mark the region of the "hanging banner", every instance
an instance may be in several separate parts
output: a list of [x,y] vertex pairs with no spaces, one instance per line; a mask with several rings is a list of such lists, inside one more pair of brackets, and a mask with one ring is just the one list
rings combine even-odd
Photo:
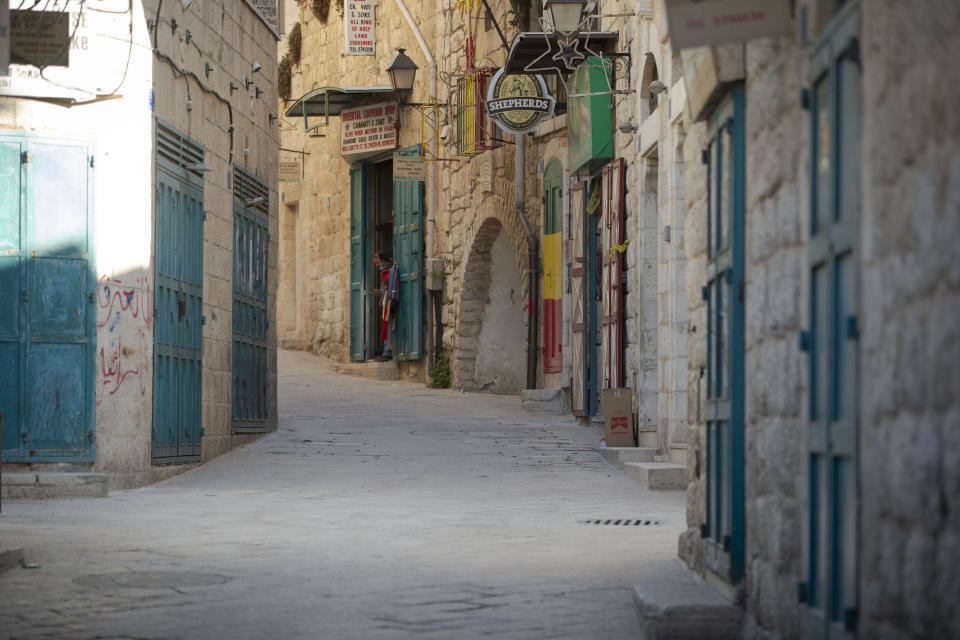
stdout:
[[678,49],[745,41],[754,38],[781,36],[791,32],[791,2],[787,0],[667,0],[666,5],[670,39],[674,48]]
[[489,82],[487,96],[487,110],[489,115],[501,129],[509,133],[520,134],[533,129],[541,122],[553,116],[555,100],[549,93],[542,76],[519,73],[505,73],[505,68],[500,68]]
[[347,0],[345,9],[346,51],[347,55],[375,55],[375,4],[373,0]]
[[341,113],[341,155],[351,161],[396,148],[397,144],[397,131],[394,124],[397,114],[397,103],[382,103],[350,109],[344,109]]

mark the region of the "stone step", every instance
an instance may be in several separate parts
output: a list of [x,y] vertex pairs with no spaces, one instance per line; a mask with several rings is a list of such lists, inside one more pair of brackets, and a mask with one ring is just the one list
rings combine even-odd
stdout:
[[338,363],[333,365],[332,369],[340,373],[359,376],[377,380],[398,380],[400,377],[399,365],[396,361],[379,362],[373,361],[368,362],[352,363]]
[[647,640],[731,640],[739,637],[743,609],[732,604],[703,582],[696,580],[675,583],[642,585],[634,587],[634,599],[637,619],[641,629],[641,637]]
[[521,391],[521,405],[524,410],[534,413],[543,413],[561,415],[568,415],[570,410],[569,403],[565,388],[555,388],[553,389],[529,389]]
[[645,488],[652,490],[685,490],[687,486],[686,475],[686,466],[668,462],[627,462],[623,464],[623,468],[627,475],[636,480]]
[[104,497],[108,496],[109,475],[101,473],[79,472],[50,472],[21,471],[17,472],[4,472],[2,478],[2,499],[20,499],[37,500],[59,498]]
[[686,465],[687,459],[687,445],[685,444],[671,443],[669,451],[670,462],[678,464]]
[[658,445],[658,435],[656,430],[640,430],[638,433],[638,447],[645,448],[656,448]]
[[653,462],[656,454],[656,450],[652,448],[634,447],[598,447],[594,449],[609,463],[621,469],[626,462]]

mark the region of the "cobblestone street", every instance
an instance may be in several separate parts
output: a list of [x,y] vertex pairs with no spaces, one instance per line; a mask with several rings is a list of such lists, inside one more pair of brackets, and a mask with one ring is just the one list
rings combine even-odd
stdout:
[[[518,397],[431,390],[418,383],[375,381],[336,374],[325,361],[300,351],[279,353],[279,431],[167,482],[98,499],[5,502],[0,520],[0,541],[6,547],[23,547],[34,569],[16,568],[0,575],[0,638],[332,638],[584,638],[637,638],[631,586],[655,581],[678,573],[677,536],[686,527],[682,492],[646,492],[593,451],[599,435],[568,417],[524,413]],[[640,519],[639,525],[603,526],[580,522],[595,518]]]

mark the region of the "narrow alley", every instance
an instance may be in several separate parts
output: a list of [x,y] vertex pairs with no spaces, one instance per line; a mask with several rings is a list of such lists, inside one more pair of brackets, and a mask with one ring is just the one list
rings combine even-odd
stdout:
[[[523,412],[518,397],[426,389],[417,382],[369,380],[335,373],[327,361],[303,352],[279,352],[279,431],[171,480],[145,488],[113,492],[108,498],[4,502],[0,525],[3,543],[24,548],[31,569],[19,568],[0,574],[0,638],[185,638],[497,638],[637,638],[631,586],[680,573],[675,546],[685,526],[683,491],[646,492],[594,452],[598,434],[566,417]],[[594,525],[582,521],[603,518],[640,520],[635,526]]]

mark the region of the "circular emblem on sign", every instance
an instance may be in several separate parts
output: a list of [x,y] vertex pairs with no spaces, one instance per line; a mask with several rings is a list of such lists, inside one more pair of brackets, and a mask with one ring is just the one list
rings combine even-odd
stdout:
[[487,107],[488,113],[501,129],[510,133],[519,134],[531,130],[540,122],[553,114],[555,99],[549,95],[546,84],[541,76],[519,73],[506,73],[502,67],[493,77],[490,82],[487,95]]

